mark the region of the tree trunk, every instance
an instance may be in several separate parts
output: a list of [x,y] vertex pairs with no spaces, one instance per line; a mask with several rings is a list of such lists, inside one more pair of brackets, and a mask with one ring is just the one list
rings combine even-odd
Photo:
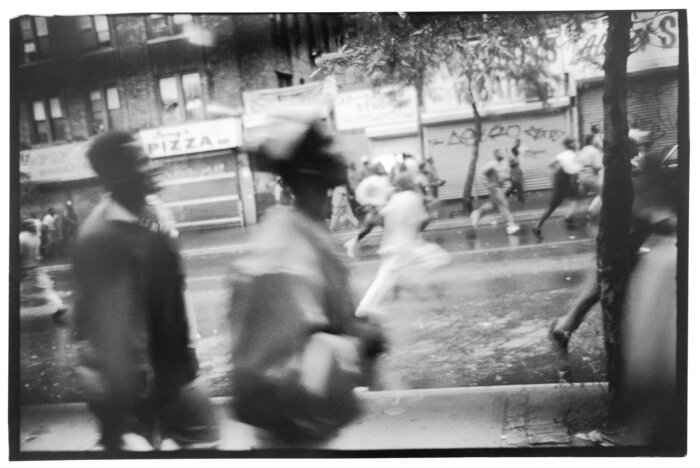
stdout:
[[472,147],[472,153],[468,169],[467,176],[464,187],[462,200],[464,212],[468,214],[474,209],[473,204],[473,199],[472,194],[475,177],[476,169],[479,153],[480,142],[482,133],[482,121],[476,105],[473,101],[472,103],[472,107],[474,115],[475,138]]
[[608,31],[605,46],[603,106],[604,110],[604,183],[602,191],[602,206],[597,248],[597,264],[603,314],[604,338],[607,360],[607,374],[613,414],[619,409],[621,361],[620,324],[626,284],[629,274],[628,255],[629,246],[628,237],[630,228],[633,194],[627,116],[627,61],[630,51],[631,16],[629,12],[615,12],[608,13]]
[[425,153],[425,145],[424,128],[422,122],[422,115],[424,107],[424,97],[421,83],[417,89],[417,117],[418,133],[420,148],[420,161],[424,163],[428,156]]

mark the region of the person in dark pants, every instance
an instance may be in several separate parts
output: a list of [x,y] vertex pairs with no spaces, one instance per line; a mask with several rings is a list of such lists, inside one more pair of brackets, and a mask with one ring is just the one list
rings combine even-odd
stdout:
[[123,132],[111,132],[96,137],[87,152],[89,162],[109,192],[81,225],[73,249],[76,304],[74,325],[77,337],[78,363],[76,369],[88,400],[90,409],[99,421],[102,447],[110,451],[133,449],[128,442],[138,436],[142,444],[158,449],[165,440],[184,448],[214,448],[218,441],[218,429],[208,397],[198,377],[199,368],[187,318],[182,262],[169,226],[160,219],[156,210],[148,204],[147,197],[158,190],[148,158],[132,136]]
[[520,156],[520,140],[516,139],[512,148],[511,149],[511,157],[509,158],[510,174],[510,186],[504,194],[507,199],[511,194],[516,194],[518,200],[523,204],[525,200],[524,191],[524,175],[520,165],[519,154]]
[[[543,238],[541,228],[545,222],[562,202],[568,198],[574,199],[578,196],[577,189],[577,177],[580,167],[577,161],[577,144],[575,139],[571,137],[567,137],[563,142],[565,150],[557,155],[555,159],[550,163],[550,167],[554,170],[553,179],[553,189],[548,208],[545,211],[537,223],[532,229],[534,235],[540,240]],[[570,222],[575,207],[573,203],[571,208],[565,217],[565,221]]]
[[[651,234],[675,231],[674,187],[672,171],[663,171],[655,161],[646,161],[646,167],[633,178],[635,196],[632,208],[632,221],[629,237],[629,259],[630,271],[633,270],[641,254],[640,249]],[[572,378],[568,362],[568,344],[572,335],[578,328],[590,310],[600,299],[600,288],[597,275],[591,273],[585,284],[571,309],[565,314],[552,322],[549,334],[560,360],[559,371],[561,379],[568,381]]]

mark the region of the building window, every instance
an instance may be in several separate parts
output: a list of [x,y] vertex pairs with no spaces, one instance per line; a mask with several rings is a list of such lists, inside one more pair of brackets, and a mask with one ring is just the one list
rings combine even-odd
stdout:
[[292,86],[293,77],[292,74],[281,72],[275,72],[277,76],[278,82],[278,87],[287,87]]
[[60,99],[57,97],[53,97],[43,100],[37,100],[32,103],[34,127],[34,141],[37,143],[46,143],[66,140],[66,123]]
[[103,47],[112,47],[112,41],[108,17],[105,15],[98,15],[96,16],[82,16],[78,19],[82,45],[84,49],[93,49]]
[[44,17],[23,17],[20,21],[20,25],[23,47],[23,55],[24,63],[30,63],[47,58],[49,53],[49,35],[47,19]]
[[287,57],[291,58],[292,53],[289,34],[289,29],[287,23],[287,18],[285,14],[270,14],[271,25],[273,44],[285,53]]
[[148,34],[151,39],[155,38],[173,36],[183,34],[187,26],[193,23],[193,15],[189,14],[178,14],[172,15],[156,14],[152,14],[147,16]]
[[166,77],[159,79],[159,91],[161,107],[161,113],[163,117],[163,124],[167,125],[180,123],[184,121],[200,120],[205,118],[205,108],[203,100],[203,96],[201,79],[199,73],[189,73],[185,74]]
[[104,88],[95,89],[90,92],[91,127],[89,132],[93,135],[109,130],[116,129],[123,129],[123,118],[122,111],[118,89],[114,86],[108,86]]

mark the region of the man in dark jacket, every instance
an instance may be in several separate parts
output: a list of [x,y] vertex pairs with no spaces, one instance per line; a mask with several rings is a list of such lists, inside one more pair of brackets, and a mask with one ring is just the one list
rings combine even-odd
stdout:
[[160,222],[156,210],[148,205],[145,198],[158,190],[148,158],[130,134],[121,132],[103,134],[93,142],[87,154],[91,165],[109,192],[80,227],[74,250],[74,269],[77,288],[75,325],[79,341],[79,372],[92,411],[100,422],[103,446],[108,450],[124,450],[123,434],[134,433],[144,436],[156,449],[162,439],[171,439],[184,448],[214,447],[219,438],[208,399],[196,380],[198,373],[197,358],[190,340],[184,295],[184,280],[179,253],[164,223]]

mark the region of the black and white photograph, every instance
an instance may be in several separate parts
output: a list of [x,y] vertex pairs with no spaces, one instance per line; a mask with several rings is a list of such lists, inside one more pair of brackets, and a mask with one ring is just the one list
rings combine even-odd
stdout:
[[687,10],[655,8],[595,10],[488,10],[496,5],[460,4],[465,11],[355,10],[352,4],[306,9],[304,4],[244,13],[233,2],[206,12],[191,4],[130,11],[117,3],[65,13],[31,6],[9,17],[9,162],[7,358],[9,460],[19,461],[134,459],[500,457],[685,457],[688,453],[688,326],[690,94]]

